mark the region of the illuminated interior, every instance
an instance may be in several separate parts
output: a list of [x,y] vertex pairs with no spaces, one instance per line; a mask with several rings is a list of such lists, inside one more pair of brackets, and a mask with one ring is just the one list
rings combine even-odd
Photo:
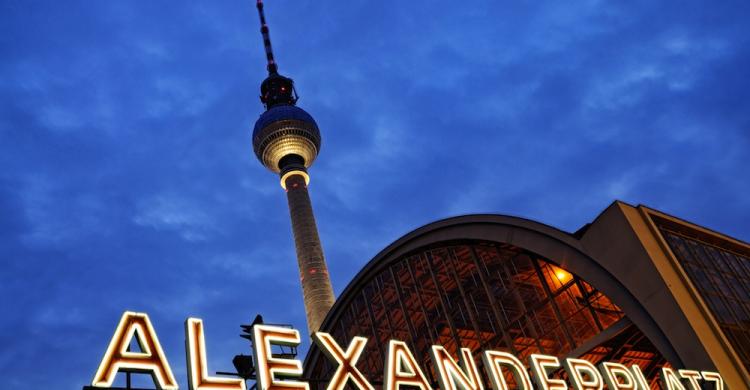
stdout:
[[[651,343],[614,303],[588,283],[555,263],[554,259],[546,259],[514,246],[484,241],[443,242],[399,258],[366,279],[354,281],[358,288],[349,291],[351,303],[338,312],[334,321],[328,321],[323,330],[329,332],[342,345],[347,345],[353,337],[359,335],[370,339],[357,367],[379,388],[382,382],[384,354],[388,339],[404,340],[419,360],[429,380],[437,387],[435,373],[429,360],[429,347],[435,344],[443,345],[455,357],[458,346],[472,348],[477,364],[481,367],[480,352],[491,349],[510,352],[526,363],[529,355],[537,353],[566,357],[581,357],[595,364],[604,361],[638,364],[650,381],[666,361]],[[306,376],[312,379],[310,386],[321,390],[336,368],[322,355],[313,350],[308,356]],[[508,383],[514,385],[514,380],[508,376]],[[659,388],[654,381],[651,388]]]

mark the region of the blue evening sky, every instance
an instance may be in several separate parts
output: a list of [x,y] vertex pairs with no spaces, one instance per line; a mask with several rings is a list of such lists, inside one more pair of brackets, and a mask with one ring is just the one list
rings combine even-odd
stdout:
[[[415,227],[449,216],[485,212],[523,216],[574,232],[616,199],[645,204],[744,240],[750,240],[750,2],[672,0],[472,1],[267,1],[266,10],[280,71],[296,80],[301,106],[315,117],[323,133],[323,149],[312,171],[311,194],[336,293],[382,248]],[[149,312],[180,384],[186,387],[183,322],[188,315],[204,318],[211,371],[231,369],[231,357],[247,349],[237,326],[261,312],[270,320],[306,329],[285,196],[276,176],[263,168],[251,153],[251,127],[261,112],[258,85],[266,75],[258,19],[253,0],[187,1],[110,0],[66,1],[1,0],[0,5],[0,259],[0,389],[76,389],[89,383],[123,310]]]

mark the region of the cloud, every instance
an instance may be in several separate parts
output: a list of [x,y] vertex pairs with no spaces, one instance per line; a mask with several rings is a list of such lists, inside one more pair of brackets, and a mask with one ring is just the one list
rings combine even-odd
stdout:
[[[648,205],[747,240],[750,186],[743,169],[750,164],[749,46],[743,1],[709,8],[702,2],[475,2],[457,7],[453,2],[341,2],[268,2],[266,11],[281,72],[295,79],[301,106],[315,117],[323,133],[323,150],[312,169],[310,191],[336,291],[340,291],[370,258],[392,241],[420,225],[458,213],[492,212],[523,216],[573,231],[594,217],[615,198]],[[230,370],[229,358],[248,349],[235,327],[260,312],[274,320],[305,328],[287,205],[277,177],[260,166],[251,150],[250,131],[261,110],[257,87],[266,75],[255,9],[248,3],[71,2],[9,3],[0,5],[0,49],[4,60],[0,65],[0,232],[4,271],[0,276],[0,304],[14,313],[0,325],[0,340],[14,359],[0,358],[0,372],[9,373],[5,389],[87,384],[123,309],[150,312],[180,381],[184,385],[182,320],[189,315],[203,316],[209,329],[211,364]],[[48,368],[46,375],[34,375],[32,362]]]
[[171,195],[162,195],[141,204],[138,208],[137,214],[133,218],[134,223],[141,226],[151,227],[160,230],[171,230],[176,232],[184,239],[188,241],[202,241],[206,240],[213,230],[217,229],[213,220],[198,206],[185,199]]

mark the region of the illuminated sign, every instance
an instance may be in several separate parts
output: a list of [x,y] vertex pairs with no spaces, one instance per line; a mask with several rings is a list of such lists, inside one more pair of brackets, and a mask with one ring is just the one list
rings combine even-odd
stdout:
[[245,381],[239,378],[214,377],[208,376],[208,366],[207,362],[202,320],[194,318],[188,318],[185,323],[186,333],[186,349],[189,386],[191,390],[246,390],[246,386]]
[[[147,314],[143,313],[125,312],[121,318],[92,382],[92,386],[106,388],[111,387],[118,371],[141,372],[151,374],[158,388],[166,390],[177,390],[178,386],[176,381]],[[129,351],[129,347],[135,337],[141,352]]]
[[[609,390],[649,390],[648,382],[638,365],[627,366],[612,362],[603,362],[597,366],[583,359],[567,358],[562,361],[554,356],[532,354],[529,359],[530,372],[517,357],[507,352],[488,350],[481,355],[492,390],[509,390],[505,374],[511,374],[519,390],[603,390],[606,385]],[[92,387],[111,388],[118,371],[147,373],[151,375],[157,388],[167,390],[177,390],[178,386],[147,314],[143,313],[124,312],[92,382]],[[299,330],[263,324],[253,326],[253,343],[258,390],[309,390],[309,384],[302,379],[302,363],[299,359],[279,357],[272,353],[272,345],[297,347],[301,341]],[[347,347],[342,347],[328,333],[316,332],[312,340],[337,368],[325,390],[342,390],[348,385],[360,390],[374,390],[373,386],[356,366],[365,349],[367,338],[355,336]],[[190,390],[247,390],[243,379],[209,376],[202,320],[189,317],[185,322],[188,381]],[[485,390],[471,349],[460,348],[458,361],[442,346],[434,345],[429,352],[440,390]],[[404,341],[392,340],[388,343],[384,365],[383,390],[399,390],[406,386],[423,390],[433,389],[409,347]],[[724,390],[722,377],[718,372],[664,368],[659,378],[665,390],[701,390],[705,384],[713,384],[713,389]],[[130,351],[128,347],[135,338],[141,352]],[[561,370],[567,374],[568,381],[551,376]]]

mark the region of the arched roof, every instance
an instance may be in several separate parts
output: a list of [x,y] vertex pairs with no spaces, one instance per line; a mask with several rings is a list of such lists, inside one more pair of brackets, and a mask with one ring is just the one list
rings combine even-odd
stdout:
[[365,283],[403,256],[420,249],[447,242],[461,240],[481,240],[513,245],[548,259],[585,280],[603,293],[623,310],[632,322],[645,334],[668,361],[678,367],[683,365],[679,355],[664,333],[641,304],[626,286],[594,259],[588,255],[578,239],[573,235],[547,225],[527,219],[504,215],[477,214],[448,218],[431,223],[418,228],[400,238],[385,248],[363,267],[339,296],[323,323],[321,330],[325,330],[334,325]]

